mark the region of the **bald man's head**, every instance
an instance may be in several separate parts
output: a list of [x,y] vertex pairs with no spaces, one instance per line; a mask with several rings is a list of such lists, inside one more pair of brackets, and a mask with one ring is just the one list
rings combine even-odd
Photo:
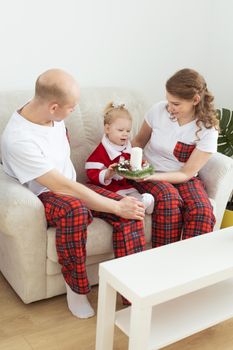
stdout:
[[77,83],[75,79],[68,73],[60,69],[50,69],[41,74],[37,79],[35,87],[35,99],[39,99],[43,102],[54,102],[63,105],[72,100],[78,100],[79,96],[79,88]]

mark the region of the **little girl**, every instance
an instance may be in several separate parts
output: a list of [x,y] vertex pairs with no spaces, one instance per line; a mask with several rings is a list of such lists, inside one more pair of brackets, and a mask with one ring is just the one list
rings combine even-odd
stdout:
[[150,194],[147,193],[141,194],[136,190],[128,180],[118,175],[114,171],[114,165],[119,162],[120,157],[124,157],[126,160],[130,160],[131,145],[129,138],[132,126],[132,117],[128,110],[126,109],[124,104],[118,104],[110,102],[104,110],[104,135],[101,142],[89,157],[86,162],[85,168],[87,172],[87,175],[91,183],[103,187],[108,190],[115,192],[123,196],[131,196],[141,200],[145,207],[145,212],[150,215],[153,211],[154,205],[154,197]]

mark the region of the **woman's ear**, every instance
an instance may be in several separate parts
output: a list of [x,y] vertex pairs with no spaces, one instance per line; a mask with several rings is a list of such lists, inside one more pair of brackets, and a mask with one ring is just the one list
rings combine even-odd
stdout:
[[200,99],[200,95],[196,94],[193,99],[193,104],[194,106],[198,104],[199,103],[201,98]]

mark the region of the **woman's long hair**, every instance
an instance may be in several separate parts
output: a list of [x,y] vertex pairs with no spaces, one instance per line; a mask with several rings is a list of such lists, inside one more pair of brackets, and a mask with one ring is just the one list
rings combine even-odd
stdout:
[[200,102],[194,106],[195,110],[195,115],[196,123],[198,127],[196,134],[199,140],[198,132],[202,130],[201,124],[203,125],[208,129],[213,127],[217,130],[219,130],[219,122],[215,108],[213,102],[214,98],[210,91],[207,89],[207,85],[204,78],[200,74],[194,70],[190,69],[182,69],[175,73],[166,83],[166,89],[168,93],[179,98],[186,100],[192,100],[196,95],[200,95]]

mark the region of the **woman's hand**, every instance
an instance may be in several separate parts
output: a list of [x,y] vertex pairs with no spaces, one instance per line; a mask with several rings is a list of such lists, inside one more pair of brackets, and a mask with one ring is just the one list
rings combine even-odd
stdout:
[[183,183],[189,181],[192,177],[196,175],[201,168],[205,165],[211,156],[211,153],[201,151],[197,149],[194,149],[194,150],[186,163],[178,171],[166,172],[156,172],[152,175],[140,179],[134,180],[138,182],[151,181],[165,181],[170,183],[175,184]]
[[137,182],[153,181],[156,181],[155,176],[155,174],[151,175],[149,175],[145,177],[141,178],[134,178],[134,181]]

